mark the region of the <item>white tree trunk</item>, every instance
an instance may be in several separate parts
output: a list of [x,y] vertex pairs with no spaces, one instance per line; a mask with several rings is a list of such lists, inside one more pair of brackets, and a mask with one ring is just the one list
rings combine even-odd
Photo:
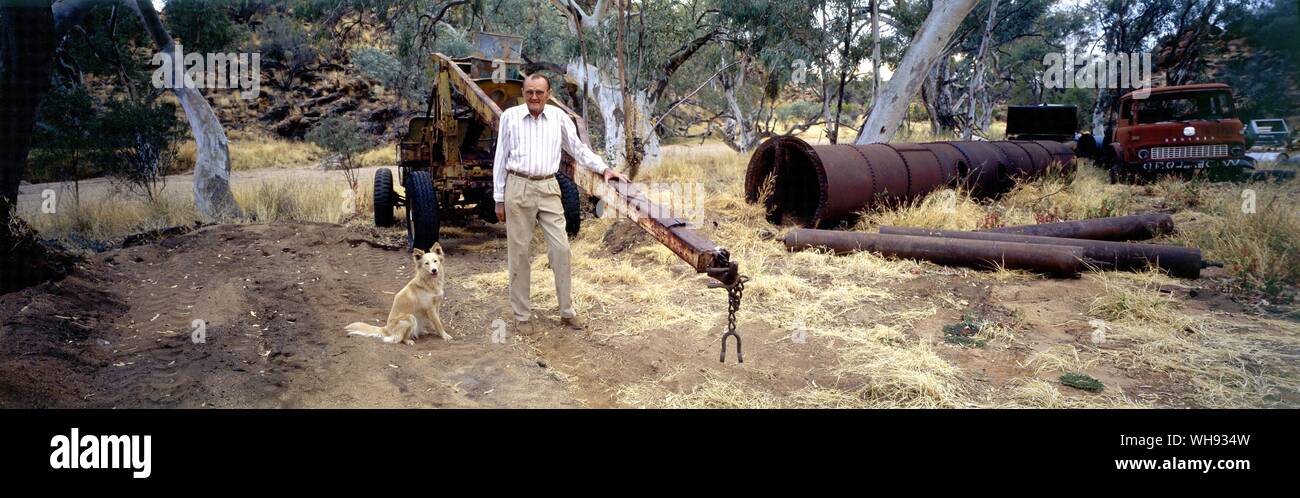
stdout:
[[[580,61],[574,59],[566,65],[565,81],[590,88],[589,97],[597,104],[604,126],[604,155],[616,166],[623,166],[625,162],[626,145],[622,116],[624,115],[622,94],[617,80],[607,80],[603,72],[598,68],[589,64],[584,68]],[[658,164],[661,154],[659,139],[647,117],[651,115],[653,104],[648,101],[647,91],[643,89],[632,93],[636,118],[636,133],[640,134],[644,148],[641,160],[642,166],[651,167]]]
[[[719,80],[728,104],[729,109],[733,117],[731,129],[723,130],[729,135],[728,139],[732,148],[741,153],[747,153],[753,148],[754,142],[752,130],[753,126],[750,119],[746,115],[740,104],[736,94],[739,89],[743,87],[745,75],[748,69],[748,58],[742,58],[736,76],[725,74]],[[725,67],[726,62],[725,58],[721,61]]]
[[984,67],[984,60],[996,19],[996,11],[998,4],[998,0],[991,0],[984,33],[975,60],[973,80],[969,91],[967,121],[964,133],[964,140],[971,140],[974,130],[977,126],[977,114],[978,110],[977,103],[981,101],[984,79],[983,75]]
[[1092,121],[1093,125],[1092,130],[1093,136],[1099,138],[1105,137],[1108,128],[1109,110],[1108,102],[1113,98],[1110,90],[1104,87],[1104,85],[1100,85],[1095,95],[1097,95],[1092,112]]
[[601,18],[603,18],[607,11],[608,4],[607,0],[597,0],[590,14],[584,11],[581,6],[574,0],[550,0],[552,4],[569,18],[568,26],[572,35],[577,35],[579,25],[587,29],[596,29]]
[[935,60],[943,51],[955,31],[976,4],[978,0],[937,0],[918,33],[913,38],[901,62],[881,93],[856,140],[857,145],[889,141],[906,115],[908,104],[920,89]]
[[[243,214],[230,189],[230,170],[227,135],[209,104],[199,91],[190,84],[189,76],[180,71],[185,84],[178,80],[171,90],[182,105],[196,143],[196,161],[194,171],[194,190],[196,207],[202,216],[210,220],[226,220],[234,218],[243,218]],[[134,6],[144,26],[160,52],[171,58],[171,68],[183,68],[183,56],[164,27],[150,0],[137,0]]]
[[872,105],[874,106],[879,97],[881,81],[880,80],[880,69],[881,49],[879,31],[879,0],[871,0],[871,7],[872,13],[871,17],[873,46],[871,59],[872,58],[873,83],[872,90]]

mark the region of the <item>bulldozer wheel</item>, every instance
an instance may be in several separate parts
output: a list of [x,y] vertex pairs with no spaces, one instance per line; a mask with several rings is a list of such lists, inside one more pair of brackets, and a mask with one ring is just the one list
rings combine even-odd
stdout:
[[429,171],[415,171],[410,174],[405,183],[407,191],[407,219],[408,241],[412,249],[418,248],[427,251],[439,238],[438,202],[436,188],[433,184]]
[[391,171],[385,167],[376,171],[373,183],[374,192],[373,197],[375,226],[380,227],[387,227],[393,225],[394,219],[394,210],[396,195],[393,188]]
[[566,226],[566,231],[570,238],[576,237],[579,231],[581,223],[581,198],[577,185],[569,178],[563,174],[556,174],[556,178],[560,188],[562,205],[564,210]]

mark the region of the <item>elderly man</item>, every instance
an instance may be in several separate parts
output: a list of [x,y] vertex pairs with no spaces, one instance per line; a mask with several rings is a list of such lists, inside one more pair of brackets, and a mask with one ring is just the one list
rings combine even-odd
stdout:
[[549,80],[539,74],[531,74],[524,81],[525,104],[507,109],[501,114],[494,166],[494,195],[496,215],[506,225],[508,242],[509,296],[518,331],[531,335],[533,314],[530,307],[530,246],[535,226],[540,225],[548,246],[548,260],[553,271],[562,324],[577,331],[586,328],[576,315],[571,299],[570,254],[560,188],[555,177],[560,164],[561,150],[568,152],[580,166],[602,175],[606,182],[615,177],[626,181],[625,177],[606,165],[578,136],[575,125],[563,110],[546,104],[551,97]]

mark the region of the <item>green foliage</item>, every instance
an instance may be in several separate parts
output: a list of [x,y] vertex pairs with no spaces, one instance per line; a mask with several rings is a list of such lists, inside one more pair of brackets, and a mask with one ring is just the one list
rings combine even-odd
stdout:
[[111,100],[101,104],[92,97],[84,87],[56,85],[43,102],[35,128],[35,142],[39,146],[32,152],[30,177],[32,181],[74,181],[91,177],[105,175],[128,190],[152,201],[164,186],[165,176],[177,171],[177,144],[185,135],[186,127],[177,117],[175,105],[167,103],[145,102],[141,103],[126,99]]
[[777,107],[776,112],[777,118],[786,121],[794,120],[801,121],[805,121],[817,117],[821,112],[821,106],[819,102],[800,101],[797,101],[786,104],[782,104]]
[[94,161],[116,182],[151,201],[155,200],[165,184],[165,176],[176,172],[178,142],[185,134],[186,128],[178,118],[176,106],[169,103],[140,103],[125,99],[108,101],[105,111],[92,129],[97,143],[93,151]]
[[1100,392],[1104,390],[1104,384],[1098,380],[1085,374],[1072,372],[1061,375],[1059,379],[1062,384],[1072,387],[1092,392]]
[[256,31],[257,44],[256,49],[261,52],[262,63],[277,66],[292,75],[305,69],[316,62],[319,53],[300,22],[292,18],[276,14],[266,18]]
[[1221,72],[1221,81],[1233,85],[1237,113],[1245,119],[1293,116],[1300,112],[1300,99],[1295,98],[1295,88],[1300,87],[1300,48],[1296,41],[1296,34],[1300,32],[1300,4],[1292,0],[1264,1],[1258,9],[1234,11],[1229,13],[1235,19],[1228,26],[1228,39],[1244,39],[1244,48],[1248,52],[1243,56],[1225,58],[1225,66]]
[[954,324],[945,325],[943,328],[945,342],[958,345],[972,347],[983,347],[987,344],[986,340],[974,337],[993,323],[980,319],[971,313],[964,313],[962,321]]
[[358,178],[355,170],[357,166],[356,156],[370,147],[373,143],[369,136],[363,132],[359,123],[351,118],[344,116],[330,116],[319,121],[306,135],[307,140],[339,156],[339,165],[354,195],[358,188]]
[[351,118],[344,116],[330,116],[320,120],[306,135],[307,140],[320,146],[328,151],[346,156],[354,156],[358,153],[366,150],[371,146],[371,142],[364,134],[359,123]]
[[227,2],[216,2],[209,0],[169,0],[166,4],[164,11],[166,27],[171,33],[184,47],[187,52],[212,53],[225,51],[238,41],[240,34],[230,16]]
[[356,68],[364,74],[387,87],[394,88],[398,86],[403,67],[400,61],[395,57],[378,48],[366,46],[354,49],[351,54],[351,61]]
[[29,179],[34,182],[78,180],[94,175],[100,171],[86,158],[95,144],[94,128],[98,123],[94,110],[94,101],[84,88],[79,86],[71,87],[56,85],[42,102],[34,131],[33,143],[38,147],[32,150],[29,160]]

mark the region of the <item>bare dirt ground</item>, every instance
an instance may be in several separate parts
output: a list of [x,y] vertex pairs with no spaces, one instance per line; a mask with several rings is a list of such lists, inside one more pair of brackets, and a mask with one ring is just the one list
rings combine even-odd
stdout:
[[[384,318],[394,293],[410,278],[406,252],[391,245],[399,232],[322,224],[279,223],[211,226],[151,244],[110,251],[92,257],[70,278],[0,297],[0,407],[576,407],[659,406],[664,400],[637,402],[625,390],[658,378],[655,388],[686,396],[715,381],[744,386],[747,392],[789,393],[815,386],[870,390],[872,380],[843,375],[836,367],[838,342],[826,338],[795,343],[787,330],[771,327],[742,309],[740,331],[745,341],[745,363],[718,363],[718,336],[725,308],[722,294],[715,290],[717,321],[703,326],[712,333],[666,328],[645,334],[619,334],[618,320],[601,319],[638,313],[635,303],[593,314],[588,335],[559,329],[554,302],[533,302],[544,316],[537,336],[509,336],[504,344],[492,342],[493,319],[508,316],[505,296],[478,300],[465,277],[501,271],[505,264],[505,248],[491,241],[505,236],[498,226],[473,226],[443,238],[448,253],[449,299],[442,312],[455,340],[420,339],[414,347],[343,335],[343,324]],[[909,333],[934,344],[938,355],[960,368],[961,383],[979,406],[996,406],[1017,380],[1037,377],[1054,383],[1055,373],[1038,374],[1026,361],[1033,353],[1064,345],[1087,345],[1092,329],[1079,313],[1097,283],[1086,280],[1034,280],[1001,284],[981,273],[941,268],[892,287],[894,293],[912,306],[932,306],[936,311],[913,324]],[[1193,406],[1188,386],[1167,377],[1103,363],[1088,372],[1145,406]],[[942,328],[973,308],[988,316],[1017,313],[1016,341],[1004,348],[966,348],[942,343]],[[1240,306],[1195,282],[1179,292],[1189,312],[1217,313],[1240,329],[1292,334],[1243,311]],[[206,342],[194,343],[195,319],[205,322]],[[1295,393],[1283,393],[1280,404],[1296,406]],[[869,306],[852,319],[871,323]],[[1291,345],[1285,356],[1300,360],[1300,348]]]

